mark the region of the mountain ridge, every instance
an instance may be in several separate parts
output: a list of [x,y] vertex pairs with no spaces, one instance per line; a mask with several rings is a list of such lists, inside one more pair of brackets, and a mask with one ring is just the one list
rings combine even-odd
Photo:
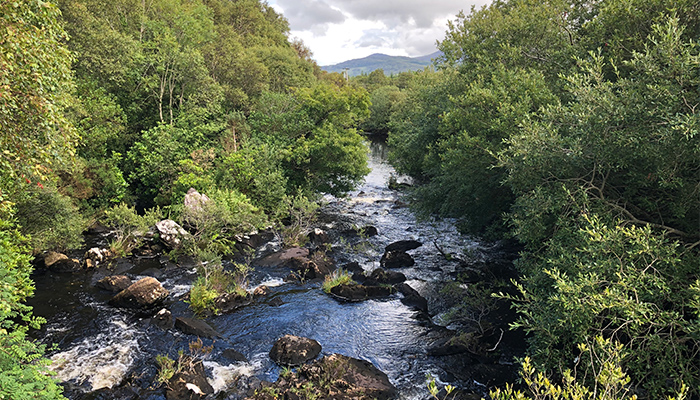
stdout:
[[381,53],[375,53],[363,58],[349,60],[333,65],[321,66],[321,69],[328,72],[337,72],[342,73],[344,69],[348,69],[349,76],[355,76],[363,74],[367,74],[377,69],[381,69],[388,75],[403,72],[421,70],[432,64],[432,59],[439,57],[443,52],[437,51],[431,54],[416,57],[398,56],[392,56]]

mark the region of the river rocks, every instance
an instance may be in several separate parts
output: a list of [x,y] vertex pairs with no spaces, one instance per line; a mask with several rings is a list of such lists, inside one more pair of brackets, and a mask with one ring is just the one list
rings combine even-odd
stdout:
[[167,309],[163,308],[151,318],[151,323],[154,325],[166,330],[173,328],[173,316],[171,312]]
[[[291,400],[315,398],[333,400],[384,400],[395,399],[398,395],[398,391],[391,383],[386,375],[369,362],[337,354],[332,354],[310,364],[299,367],[297,371],[279,380],[270,387],[274,392],[285,393],[285,400]],[[255,400],[269,400],[265,391],[259,390],[250,397]]]
[[43,261],[45,266],[54,272],[69,272],[77,272],[82,270],[81,265],[79,260],[70,258],[64,254],[56,252],[50,251],[44,255]]
[[300,257],[305,257],[309,256],[309,249],[296,247],[293,248],[282,250],[269,255],[259,260],[255,261],[255,264],[261,266],[287,266],[291,264],[293,258]]
[[185,195],[184,200],[184,212],[186,216],[194,216],[199,215],[203,212],[205,205],[211,201],[209,197],[204,194],[200,194],[196,189],[192,188],[191,187]]
[[247,293],[243,295],[236,293],[227,293],[220,296],[214,300],[214,305],[217,311],[223,314],[232,312],[245,305],[247,305],[251,303],[250,295]]
[[269,353],[270,358],[278,364],[288,366],[297,366],[314,359],[321,353],[321,346],[316,340],[290,335],[286,335],[276,341]]
[[314,228],[308,235],[309,241],[315,245],[318,246],[331,242],[330,238],[327,233],[323,230],[319,228]]
[[111,256],[111,252],[107,249],[101,249],[97,247],[93,247],[88,250],[83,257],[87,260],[91,260],[96,265],[104,261]]
[[393,243],[385,247],[385,252],[404,252],[415,249],[423,245],[422,243],[415,240],[402,240]]
[[364,282],[365,285],[391,285],[399,283],[406,281],[406,277],[403,273],[395,271],[389,271],[380,268],[373,270],[369,277],[366,278]]
[[401,300],[402,303],[408,306],[427,313],[428,311],[428,304],[427,300],[423,297],[414,289],[406,283],[400,283],[393,286],[405,296]]
[[201,337],[212,338],[212,339],[221,336],[211,326],[202,320],[184,317],[177,317],[175,321],[175,328],[179,329],[184,333]]
[[414,259],[408,254],[404,252],[398,252],[386,251],[380,261],[381,267],[390,269],[395,268],[401,268],[413,266],[415,263]]
[[109,300],[109,304],[116,307],[139,309],[145,309],[150,308],[164,300],[168,296],[169,292],[161,285],[159,281],[151,277],[146,277],[134,283]]
[[168,219],[157,222],[156,227],[160,235],[160,240],[166,245],[172,249],[178,249],[182,244],[182,240],[190,236],[190,234],[174,221],[169,219]]
[[334,263],[328,256],[321,252],[317,252],[309,257],[296,257],[291,260],[292,267],[296,272],[298,277],[303,280],[320,279],[324,277],[332,272]]
[[128,288],[132,285],[132,280],[128,277],[124,275],[115,275],[111,276],[108,276],[99,280],[95,285],[97,287],[114,293],[118,293]]
[[253,290],[253,296],[256,297],[263,297],[268,295],[271,293],[271,289],[268,286],[264,285],[260,285]]
[[390,296],[395,291],[393,287],[389,286],[368,286],[356,284],[351,284],[349,285],[339,285],[331,288],[330,293],[335,297],[341,300],[354,302],[358,301],[362,301],[370,299],[381,298]]
[[200,361],[193,361],[187,369],[173,375],[166,386],[166,400],[197,400],[205,398],[206,396],[214,393],[214,390],[207,380],[205,371]]
[[238,362],[248,362],[247,358],[241,353],[233,349],[230,348],[228,349],[223,350],[222,355],[225,358],[231,361]]

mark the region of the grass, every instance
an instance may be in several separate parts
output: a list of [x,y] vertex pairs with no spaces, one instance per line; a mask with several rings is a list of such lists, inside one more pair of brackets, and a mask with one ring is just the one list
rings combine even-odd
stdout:
[[344,285],[355,284],[356,282],[352,280],[352,278],[349,272],[342,269],[338,269],[331,274],[326,277],[324,282],[322,288],[325,293],[330,293],[332,288],[340,285]]
[[224,294],[234,293],[245,298],[248,294],[245,288],[245,282],[248,271],[247,266],[235,264],[236,271],[227,271],[218,263],[214,263],[202,267],[198,277],[190,292],[189,301],[190,307],[196,313],[200,315],[205,314],[209,311],[216,313],[215,301],[219,297]]

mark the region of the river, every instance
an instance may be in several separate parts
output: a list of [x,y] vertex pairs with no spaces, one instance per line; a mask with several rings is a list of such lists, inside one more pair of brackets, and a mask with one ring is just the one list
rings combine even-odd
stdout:
[[[452,278],[459,261],[448,261],[437,249],[454,254],[477,254],[481,244],[457,232],[451,221],[419,222],[401,200],[400,193],[387,188],[388,178],[396,173],[386,160],[386,146],[379,140],[368,140],[370,173],[360,187],[343,198],[325,196],[318,227],[334,233],[330,253],[339,265],[356,261],[367,271],[377,268],[385,246],[398,240],[415,239],[424,245],[409,252],[417,262],[413,267],[400,269],[408,278],[407,283],[428,299],[431,317],[427,317],[402,303],[400,293],[387,299],[350,303],[339,302],[322,292],[319,283],[285,283],[284,279],[289,270],[259,267],[249,275],[249,291],[262,284],[272,287],[270,295],[230,314],[208,318],[207,322],[221,334],[221,338],[204,342],[215,346],[205,363],[210,382],[223,398],[239,398],[227,389],[236,385],[252,385],[259,380],[275,381],[281,369],[269,359],[268,352],[276,339],[288,333],[314,339],[322,345],[322,354],[338,353],[370,361],[388,375],[403,399],[427,399],[426,375],[430,374],[444,384],[449,383],[475,391],[482,385],[458,372],[465,366],[451,358],[427,356],[427,348],[450,334],[449,330],[434,326],[440,319],[440,287]],[[49,322],[34,336],[46,344],[56,343],[60,348],[49,353],[59,378],[67,388],[66,396],[72,399],[110,398],[105,390],[127,383],[142,390],[142,398],[157,399],[160,392],[148,389],[156,373],[155,358],[157,354],[175,354],[195,338],[175,330],[163,330],[150,324],[147,317],[106,305],[111,295],[93,287],[96,281],[107,274],[125,273],[133,278],[154,275],[171,294],[165,304],[175,316],[192,316],[183,299],[196,276],[194,268],[187,263],[174,267],[163,258],[139,259],[133,257],[118,261],[111,271],[103,269],[73,275],[42,272],[36,274],[36,296],[30,301],[37,315],[45,317]],[[345,234],[351,227],[375,226],[379,234],[369,238]],[[233,348],[247,357],[248,362],[231,364],[220,353],[227,348]],[[106,237],[92,236],[86,246],[107,246]],[[279,247],[279,242],[271,241],[257,251],[259,256]]]

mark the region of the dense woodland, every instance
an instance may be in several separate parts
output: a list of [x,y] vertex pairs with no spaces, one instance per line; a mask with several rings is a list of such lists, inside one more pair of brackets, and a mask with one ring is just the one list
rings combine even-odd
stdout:
[[[228,252],[237,234],[270,226],[285,229],[293,242],[293,227],[315,210],[313,202],[321,192],[339,195],[351,190],[367,172],[365,148],[357,129],[388,134],[394,166],[419,182],[408,194],[418,215],[457,218],[464,233],[519,242],[524,248],[516,266],[520,278],[493,289],[493,295],[511,301],[521,317],[512,328],[527,331],[530,349],[523,367],[524,394],[505,388],[491,397],[548,399],[697,398],[700,394],[700,151],[700,3],[696,0],[505,0],[455,16],[438,48],[445,53],[434,68],[386,77],[381,70],[350,80],[320,71],[308,49],[299,41],[289,41],[287,20],[259,0],[61,0],[57,5],[37,0],[0,2],[0,282],[0,398],[61,398],[61,389],[46,372],[45,349],[26,339],[27,330],[42,324],[22,302],[33,292],[30,261],[35,253],[79,247],[84,229],[96,220],[122,229],[112,248],[126,254],[134,244],[133,232],[164,216],[189,223],[194,239],[183,251],[211,262]],[[213,199],[202,215],[187,216],[180,204],[190,187]],[[200,287],[206,295],[210,283],[203,279]]]

